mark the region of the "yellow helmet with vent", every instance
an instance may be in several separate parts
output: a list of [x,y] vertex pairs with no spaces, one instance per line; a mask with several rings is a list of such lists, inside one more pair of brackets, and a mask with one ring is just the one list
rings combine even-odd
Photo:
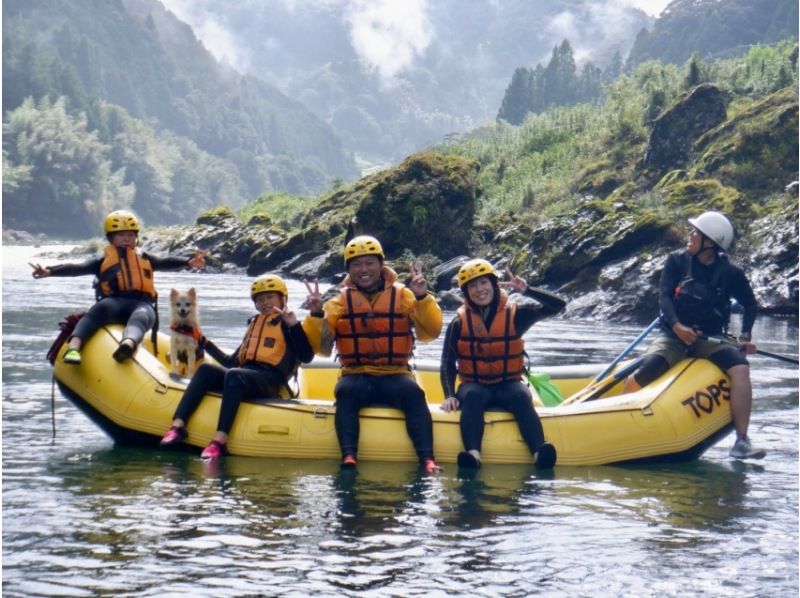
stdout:
[[352,259],[358,257],[368,255],[374,255],[379,257],[383,260],[385,257],[381,245],[377,239],[371,236],[366,235],[362,235],[353,238],[345,245],[344,254],[345,266]]
[[497,276],[495,269],[487,260],[481,259],[473,259],[462,265],[457,274],[458,285],[462,287],[471,281],[481,276],[492,275]]
[[251,286],[251,298],[255,299],[256,295],[268,292],[277,292],[282,294],[284,298],[288,298],[288,290],[284,280],[280,277],[276,275],[267,275],[254,281]]
[[125,210],[117,210],[108,214],[105,219],[104,226],[104,232],[107,236],[110,233],[125,231],[131,231],[140,232],[140,225],[138,219],[132,212]]

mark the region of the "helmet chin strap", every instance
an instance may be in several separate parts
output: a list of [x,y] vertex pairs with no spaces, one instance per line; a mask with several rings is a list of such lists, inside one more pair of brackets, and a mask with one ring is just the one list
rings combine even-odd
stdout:
[[[708,251],[712,251],[715,257],[719,248],[716,243],[715,243],[701,231],[697,231],[701,233],[701,247],[694,256],[698,258],[706,252]],[[705,246],[706,240],[712,241],[710,246]],[[709,263],[712,261],[714,260],[710,260]]]

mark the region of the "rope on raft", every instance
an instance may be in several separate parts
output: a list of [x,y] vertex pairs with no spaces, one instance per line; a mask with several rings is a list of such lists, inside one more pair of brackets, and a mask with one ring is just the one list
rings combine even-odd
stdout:
[[[46,356],[51,365],[54,365],[58,354],[62,345],[68,340],[77,324],[86,313],[86,311],[69,314],[58,324],[60,332],[49,349]],[[52,436],[54,441],[56,437],[55,402],[55,375],[53,375],[51,383],[51,414]]]
[[69,338],[78,322],[87,313],[85,311],[68,314],[58,325],[61,330],[59,334],[49,349],[46,356],[47,360],[54,366],[56,358],[61,347]]

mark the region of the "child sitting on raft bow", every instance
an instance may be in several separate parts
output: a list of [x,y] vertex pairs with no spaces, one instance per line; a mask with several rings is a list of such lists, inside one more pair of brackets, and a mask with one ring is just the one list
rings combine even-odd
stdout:
[[268,275],[254,281],[251,287],[251,297],[258,314],[250,318],[242,343],[232,355],[228,355],[203,336],[199,342],[221,365],[202,363],[192,378],[173,416],[172,425],[161,440],[160,447],[167,448],[179,445],[188,435],[186,424],[207,392],[223,392],[216,436],[200,455],[204,460],[217,459],[226,454],[228,437],[241,401],[250,398],[278,396],[280,389],[287,386],[289,380],[296,372],[300,362],[305,363],[312,361],[314,354],[303,329],[294,312],[287,308],[288,292],[284,279],[275,275]]
[[147,331],[155,324],[157,316],[155,306],[157,295],[154,284],[154,270],[176,270],[187,267],[201,269],[205,266],[205,252],[197,251],[193,257],[171,257],[161,258],[141,252],[137,248],[140,223],[133,213],[123,210],[110,212],[104,221],[104,229],[109,245],[105,247],[103,256],[78,264],[63,264],[47,267],[37,264],[30,264],[33,269],[32,276],[37,279],[53,276],[69,277],[92,274],[97,277],[95,284],[97,301],[79,321],[68,341],[68,348],[63,357],[64,362],[70,364],[81,364],[81,346],[102,326],[109,323],[120,323],[125,325],[123,337],[113,355],[116,361],[123,362],[132,356]]
[[[487,260],[475,259],[464,264],[456,276],[465,301],[447,329],[442,353],[441,380],[445,400],[440,407],[447,413],[461,408],[460,430],[465,451],[458,454],[457,462],[460,467],[479,468],[481,464],[481,447],[484,429],[484,412],[493,407],[499,407],[512,413],[538,468],[552,468],[556,461],[556,448],[545,441],[542,425],[534,408],[530,391],[522,381],[524,348],[523,334],[537,321],[560,312],[567,305],[561,298],[539,289],[529,287],[526,281],[507,270],[509,282],[500,282],[493,266]],[[535,300],[537,304],[515,304],[499,286],[505,286]],[[461,385],[455,390],[456,375]]]

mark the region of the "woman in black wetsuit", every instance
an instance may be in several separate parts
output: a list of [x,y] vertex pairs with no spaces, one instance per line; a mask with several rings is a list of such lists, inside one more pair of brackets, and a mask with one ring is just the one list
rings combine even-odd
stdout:
[[[460,429],[465,450],[458,455],[458,466],[477,468],[481,463],[481,446],[484,428],[484,412],[491,407],[499,407],[512,412],[538,467],[552,468],[556,460],[556,448],[545,441],[542,425],[534,408],[530,391],[522,381],[524,362],[524,334],[535,322],[562,311],[566,304],[564,300],[543,290],[529,287],[527,282],[508,271],[509,281],[500,282],[493,266],[484,259],[476,259],[463,264],[456,277],[464,295],[464,303],[447,329],[442,356],[441,381],[445,398],[441,408],[448,412],[461,409]],[[503,285],[536,301],[522,304],[510,301],[507,293],[499,287]],[[461,383],[455,388],[456,376]]]

